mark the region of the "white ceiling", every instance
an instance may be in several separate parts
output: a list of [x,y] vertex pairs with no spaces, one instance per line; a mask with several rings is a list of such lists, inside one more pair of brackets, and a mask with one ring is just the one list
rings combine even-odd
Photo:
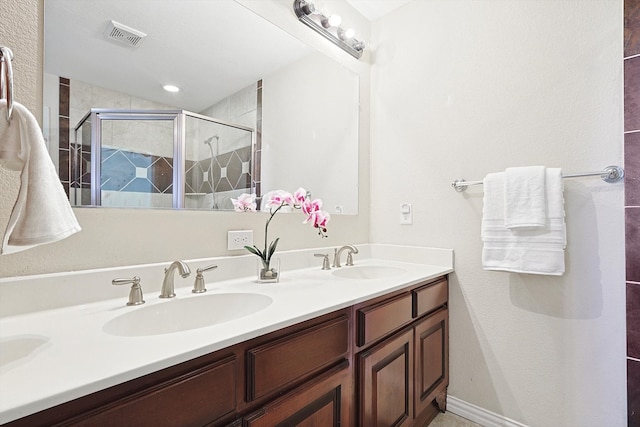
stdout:
[[[164,1],[154,0],[115,0],[103,1],[47,0],[45,4],[45,71],[50,74],[71,78],[183,109],[199,112],[289,63],[297,60],[312,52],[310,48],[289,34],[232,0],[201,1],[197,0]],[[139,47],[131,47],[106,38],[103,33],[110,19],[148,34]],[[178,94],[170,94],[161,89],[164,84],[172,84],[182,88]]]
[[[45,72],[81,81],[183,109],[199,112],[287,64],[311,53],[311,49],[294,37],[232,0],[203,1],[199,0],[115,0],[103,1],[47,0],[45,4]],[[373,21],[413,0],[346,0],[368,19]],[[148,34],[139,47],[131,47],[106,38],[103,33],[110,19]],[[160,88],[165,84],[172,84],[182,88],[178,94],[170,94]]]
[[374,21],[408,3],[414,0],[345,0],[349,3],[370,21]]

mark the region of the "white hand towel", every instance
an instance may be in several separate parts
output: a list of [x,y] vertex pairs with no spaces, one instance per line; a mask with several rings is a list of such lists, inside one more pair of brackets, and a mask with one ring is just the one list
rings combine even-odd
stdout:
[[504,195],[505,199],[504,210],[505,208],[504,216],[505,226],[510,229],[523,228],[544,227],[546,220],[545,173],[545,167],[541,166],[523,167],[507,168],[505,171]]
[[545,186],[544,190],[546,201],[544,226],[539,228],[522,228],[510,229],[506,227],[504,218],[505,208],[505,173],[496,173],[487,175],[483,182],[484,186],[483,215],[481,235],[483,242],[482,264],[484,269],[534,274],[559,275],[564,274],[564,249],[566,245],[566,228],[564,220],[562,170],[549,168],[545,172]]
[[81,230],[46,148],[42,134],[35,118],[28,109],[16,102],[13,103],[13,112],[9,122],[6,117],[6,101],[0,99],[0,165],[13,170],[21,170],[20,189],[5,232],[0,250],[1,255],[23,251],[39,245],[61,240]]

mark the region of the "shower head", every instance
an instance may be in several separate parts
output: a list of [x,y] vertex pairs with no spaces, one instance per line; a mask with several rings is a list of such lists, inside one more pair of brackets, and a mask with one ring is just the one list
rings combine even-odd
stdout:
[[209,138],[204,141],[204,144],[210,145],[212,140],[214,139],[219,140],[219,135],[215,135]]

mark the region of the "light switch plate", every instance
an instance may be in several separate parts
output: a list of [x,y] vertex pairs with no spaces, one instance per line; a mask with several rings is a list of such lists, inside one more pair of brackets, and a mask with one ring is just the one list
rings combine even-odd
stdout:
[[408,203],[402,203],[400,206],[400,224],[407,225],[413,224],[412,223],[412,205]]

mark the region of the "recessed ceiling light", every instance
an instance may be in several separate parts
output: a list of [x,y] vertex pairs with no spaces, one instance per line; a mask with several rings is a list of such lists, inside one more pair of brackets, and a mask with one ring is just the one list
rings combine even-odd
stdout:
[[178,92],[181,90],[176,86],[167,84],[163,86],[163,89],[169,92]]

